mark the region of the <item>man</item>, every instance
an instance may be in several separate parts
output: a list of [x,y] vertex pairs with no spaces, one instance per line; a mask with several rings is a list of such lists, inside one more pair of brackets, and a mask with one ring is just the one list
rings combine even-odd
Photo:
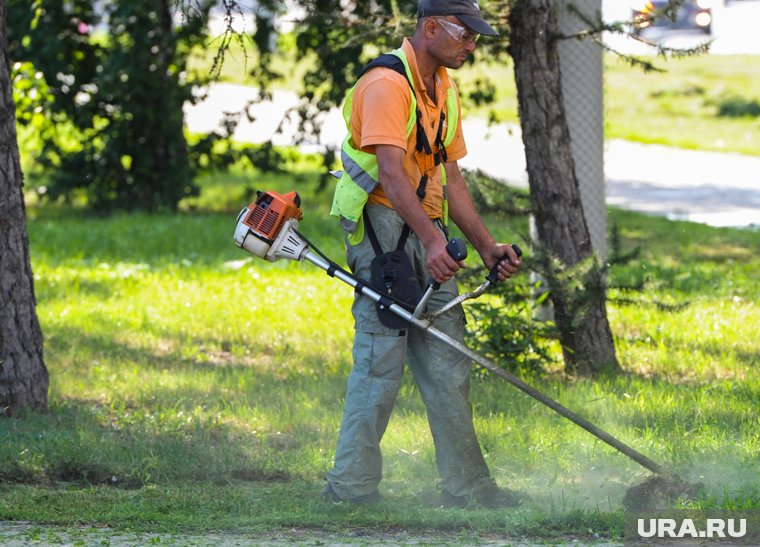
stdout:
[[[472,0],[421,0],[418,5],[418,23],[414,34],[387,58],[392,60],[367,71],[347,97],[344,114],[349,129],[342,151],[344,171],[336,190],[332,213],[340,217],[348,233],[347,263],[358,278],[371,280],[371,263],[376,256],[402,245],[421,284],[430,277],[442,285],[430,301],[427,309],[438,309],[458,294],[453,275],[464,265],[448,255],[445,222],[449,215],[473,246],[489,269],[498,264],[498,278],[503,281],[516,273],[522,263],[509,244],[496,243],[477,212],[456,161],[466,154],[459,113],[459,97],[446,69],[458,69],[475,49],[479,34],[497,35]],[[441,505],[465,506],[474,501],[489,507],[514,506],[520,501],[515,493],[497,488],[485,463],[474,431],[469,396],[470,361],[419,329],[394,328],[379,319],[374,302],[358,295],[352,309],[355,321],[354,367],[348,381],[343,419],[335,459],[323,497],[332,502],[372,503],[381,499],[378,488],[382,473],[380,445],[399,389],[404,363],[407,359],[425,404],[436,451],[436,462],[441,478]],[[463,343],[464,313],[460,305],[436,321],[436,327]]]

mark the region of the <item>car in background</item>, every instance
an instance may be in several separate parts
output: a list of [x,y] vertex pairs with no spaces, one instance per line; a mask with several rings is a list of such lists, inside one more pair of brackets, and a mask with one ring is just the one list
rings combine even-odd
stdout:
[[638,36],[643,30],[651,28],[698,30],[710,35],[713,18],[712,7],[715,0],[687,0],[675,11],[675,18],[667,14],[668,0],[635,0],[632,9],[633,31]]

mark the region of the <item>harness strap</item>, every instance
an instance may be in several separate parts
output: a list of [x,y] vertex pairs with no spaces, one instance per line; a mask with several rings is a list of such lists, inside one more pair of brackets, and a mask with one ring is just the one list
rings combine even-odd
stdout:
[[424,199],[426,194],[426,187],[428,180],[428,175],[424,173],[421,177],[416,193],[416,194],[421,202]]
[[[364,219],[366,232],[369,238],[376,256],[384,254],[382,247],[380,244],[369,217],[366,206],[363,211],[363,217]],[[411,229],[406,222],[404,225],[400,237],[396,245],[396,251],[403,250],[410,234],[411,234]]]
[[442,109],[441,111],[437,134],[435,143],[439,151],[435,155],[435,166],[439,165],[443,160],[444,164],[447,160],[447,154],[443,140],[443,135],[442,130],[446,116]]
[[[417,138],[416,149],[419,153],[424,150],[425,154],[429,155],[433,154],[429,141],[425,132],[424,127],[421,121],[422,117],[422,114],[418,106],[416,110]],[[415,88],[412,88],[413,93]]]

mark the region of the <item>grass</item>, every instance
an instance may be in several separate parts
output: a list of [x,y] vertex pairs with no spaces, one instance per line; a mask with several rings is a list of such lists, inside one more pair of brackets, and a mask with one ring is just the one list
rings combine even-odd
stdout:
[[[333,258],[342,259],[340,230],[327,215],[329,195],[316,192],[316,177],[305,170],[297,179],[253,177],[244,173],[206,179],[203,196],[179,215],[117,215],[106,219],[48,207],[31,206],[29,228],[39,314],[46,340],[45,358],[51,375],[50,414],[0,421],[0,520],[21,520],[35,523],[109,525],[118,529],[162,532],[223,530],[259,533],[296,527],[340,533],[354,529],[431,531],[539,538],[620,538],[624,516],[620,504],[625,489],[647,472],[500,380],[475,374],[472,399],[476,425],[489,465],[499,483],[529,492],[535,502],[510,512],[435,508],[437,494],[434,455],[422,402],[407,376],[384,445],[385,464],[382,491],[388,500],[374,509],[328,505],[318,501],[323,475],[330,467],[351,359],[351,289],[309,265],[255,260],[232,245],[236,209],[251,199],[250,186],[302,192],[306,211],[301,230]],[[639,260],[614,272],[621,282],[647,281],[650,300],[690,303],[679,311],[666,312],[653,305],[610,304],[610,320],[625,374],[596,381],[566,381],[555,375],[526,378],[534,385],[687,479],[705,483],[699,507],[760,508],[760,422],[757,415],[760,386],[758,256],[760,232],[712,228],[611,209],[609,222],[618,226],[624,250],[642,247]],[[523,219],[489,219],[504,238],[524,230]]]
[[[608,53],[604,59],[605,121],[606,138],[616,138],[651,144],[658,144],[683,148],[760,155],[760,56],[743,55],[727,56],[708,55],[656,61],[663,73],[645,73]],[[489,118],[510,123],[518,123],[518,109],[512,62],[500,65],[480,56],[476,61],[453,73],[465,99],[465,115]],[[300,90],[300,83],[312,60],[309,56],[296,63],[291,45],[286,45],[273,61],[272,67],[285,77],[274,84],[276,89]],[[257,58],[249,47],[246,55],[239,47],[234,47],[222,70],[221,80],[254,86],[249,73]],[[492,81],[495,92],[493,105],[478,106],[467,98],[475,89],[475,82],[488,78]],[[205,51],[198,51],[191,65],[196,70],[207,71],[215,50],[212,43]]]

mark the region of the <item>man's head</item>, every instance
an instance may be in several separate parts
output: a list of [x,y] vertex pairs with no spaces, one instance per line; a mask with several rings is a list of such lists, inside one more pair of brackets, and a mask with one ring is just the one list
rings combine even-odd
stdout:
[[499,33],[489,25],[483,18],[476,0],[419,0],[418,5],[418,19],[429,17],[454,16],[471,30],[479,34],[495,36]]

